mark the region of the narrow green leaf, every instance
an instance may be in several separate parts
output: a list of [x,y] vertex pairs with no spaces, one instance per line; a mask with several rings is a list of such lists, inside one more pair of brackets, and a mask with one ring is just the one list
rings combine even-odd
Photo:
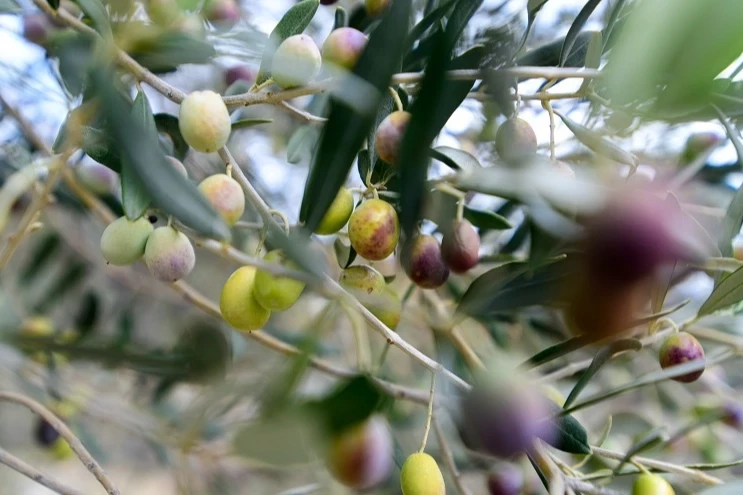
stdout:
[[339,266],[344,269],[351,265],[355,259],[357,255],[356,251],[351,245],[346,243],[339,237],[334,241],[334,250]]
[[621,339],[599,349],[596,353],[590,365],[584,372],[568,396],[563,406],[565,408],[569,407],[577,398],[593,377],[601,368],[604,364],[610,360],[615,354],[631,350],[637,351],[642,348],[642,342],[636,339]]
[[521,364],[521,368],[529,368],[536,367],[566,355],[585,346],[591,342],[591,339],[583,336],[576,336],[553,345],[537,353]]
[[5,14],[15,14],[24,10],[13,0],[0,0],[0,13]]
[[182,161],[188,153],[189,147],[182,135],[179,126],[177,117],[173,115],[164,113],[154,114],[155,123],[158,132],[167,134],[173,144],[173,156]]
[[265,47],[255,84],[259,85],[265,82],[271,77],[270,70],[274,52],[283,41],[287,38],[294,35],[301,34],[309,24],[314,16],[319,6],[319,0],[303,0],[293,6],[287,11],[271,33]]
[[[134,220],[142,216],[151,203],[151,199],[132,166],[124,159],[121,176],[121,186],[122,206],[126,215],[130,220]],[[131,114],[132,118],[141,125],[143,130],[155,141],[156,135],[157,130],[153,115],[147,98],[143,91],[139,91],[132,105]]]
[[377,411],[383,409],[389,405],[390,398],[378,388],[367,375],[358,375],[340,384],[331,394],[321,400],[311,404],[314,411],[320,414],[327,429],[331,434],[341,432],[363,421]]
[[494,230],[502,230],[509,229],[513,227],[509,220],[491,211],[476,210],[469,207],[464,207],[464,218],[469,221],[475,226],[480,228]]
[[[387,92],[383,97],[375,118],[374,122],[369,131],[367,138],[367,148],[369,168],[372,174],[377,160],[376,146],[375,144],[377,129],[382,121],[391,113],[397,110],[395,102],[391,95]],[[366,174],[360,178],[365,182],[367,177]]]
[[343,7],[337,6],[334,17],[334,23],[333,30],[338,29],[347,25],[347,13]]
[[47,3],[55,10],[57,10],[58,9],[60,4],[60,0],[47,0]]
[[601,0],[588,0],[576,17],[567,34],[564,41],[560,56],[560,66],[564,66],[565,62],[568,58],[577,38],[578,35],[589,18],[597,6],[600,4]]
[[455,169],[460,170],[465,170],[482,167],[479,161],[471,154],[463,150],[446,146],[440,146],[431,150],[431,155],[434,159],[438,160]]
[[643,325],[672,314],[680,309],[684,307],[691,302],[691,299],[687,299],[666,310],[660,311],[644,317],[634,320],[631,326],[633,327]]
[[230,231],[224,222],[194,185],[172,166],[168,162],[158,143],[140,122],[131,117],[127,103],[114,87],[109,73],[103,69],[97,69],[92,73],[97,91],[101,98],[101,107],[109,131],[121,155],[140,181],[156,206],[179,220],[188,227],[204,235],[221,239],[230,239]]
[[403,250],[408,249],[422,211],[431,144],[452,114],[460,105],[474,85],[474,81],[448,81],[445,74],[447,70],[479,67],[484,53],[484,47],[476,46],[454,59],[451,63],[447,62],[466,23],[483,1],[466,2],[461,0],[457,3],[445,31],[436,33],[436,43],[421,83],[421,91],[411,107],[412,116],[400,146],[400,162],[405,164],[400,171],[401,188],[400,213],[401,228],[407,240]]
[[620,163],[626,164],[634,168],[637,166],[636,158],[630,153],[610,141],[606,138],[583,126],[575,122],[558,112],[555,112],[562,120],[569,129],[581,143],[596,153],[611,159]]
[[591,454],[591,449],[588,440],[588,436],[584,427],[572,416],[568,414],[562,414],[563,408],[547,399],[546,403],[552,411],[553,416],[548,420],[553,426],[556,434],[544,440],[555,448],[564,452],[576,454]]
[[368,108],[375,109],[370,113],[359,113],[337,98],[332,98],[329,116],[324,128],[307,182],[300,211],[300,219],[310,231],[314,230],[319,224],[347,177],[354,160],[373,122],[383,95],[387,90],[391,77],[399,65],[403,40],[407,31],[410,8],[410,0],[396,0],[384,15],[380,23],[370,36],[368,43],[353,71],[353,75],[368,83],[375,91],[369,91]]
[[406,40],[406,46],[408,50],[412,47],[419,38],[424,35],[429,28],[441,20],[451,9],[458,0],[448,0],[433,10],[422,18],[410,31]]
[[89,157],[115,171],[120,173],[122,168],[122,159],[115,145],[109,136],[102,130],[87,126],[82,128],[82,149]]
[[98,296],[94,291],[89,291],[84,295],[75,317],[75,328],[77,331],[77,336],[76,340],[87,336],[93,331],[100,315],[100,301]]
[[311,125],[306,125],[298,128],[292,135],[287,144],[287,161],[292,164],[296,164],[306,160],[310,160],[317,146],[320,135],[320,130],[317,126]]
[[616,466],[613,471],[615,475],[620,472],[621,468],[634,456],[662,443],[668,439],[668,425],[662,425],[651,430],[640,437],[628,450],[625,455]]
[[626,1],[624,0],[617,0],[612,8],[612,10],[608,19],[605,27],[602,32],[603,44],[603,52],[608,48],[610,39],[612,39],[612,34],[616,25],[618,24],[617,21]]
[[[602,33],[599,31],[590,31],[591,37],[586,52],[585,67],[591,69],[597,69],[600,65],[603,48]],[[593,80],[586,78],[577,92],[582,93],[592,84]]]
[[272,123],[274,119],[264,118],[247,118],[236,121],[232,123],[232,129],[233,131],[247,128],[263,124]]
[[81,94],[84,88],[87,70],[90,62],[93,44],[91,37],[78,33],[72,33],[65,31],[61,31],[56,37],[49,48],[49,53],[59,59],[59,73],[66,88],[72,95],[77,96]]
[[47,309],[60,300],[69,292],[79,286],[88,273],[88,268],[86,264],[80,261],[75,261],[69,264],[65,269],[54,281],[50,286],[46,287],[43,295],[39,299],[33,309],[34,312],[43,314]]
[[698,311],[697,316],[700,317],[731,306],[743,300],[743,268],[740,268],[721,279],[712,292],[702,305]]

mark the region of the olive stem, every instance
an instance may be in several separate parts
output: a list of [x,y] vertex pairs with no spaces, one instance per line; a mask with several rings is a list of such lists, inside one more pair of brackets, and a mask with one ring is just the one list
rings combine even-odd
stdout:
[[270,212],[273,215],[279,217],[282,221],[284,226],[284,230],[285,230],[287,234],[290,233],[290,224],[288,219],[286,215],[279,211],[280,210],[271,209]]
[[94,459],[74,433],[68,428],[64,422],[48,409],[36,401],[23,395],[11,392],[0,392],[0,401],[5,401],[14,403],[25,407],[38,415],[47,422],[66,440],[70,447],[84,465],[95,477],[110,495],[120,495],[119,491],[108,477],[96,460]]
[[83,495],[83,493],[65,485],[38,470],[29,464],[14,456],[9,452],[0,447],[0,463],[5,465],[34,481],[61,495]]
[[436,372],[431,370],[431,381],[429,399],[425,426],[424,433],[421,446],[419,450],[420,453],[424,452],[430,430],[433,414],[433,408],[435,393],[435,384]]
[[318,124],[322,123],[327,122],[327,118],[314,115],[306,111],[300,109],[292,105],[285,101],[278,102],[278,106],[284,109],[298,117],[308,123],[314,123]]
[[[695,481],[706,484],[713,485],[723,484],[721,479],[708,475],[701,471],[648,458],[636,456],[633,458],[637,463],[641,464],[646,468],[653,468],[665,472],[683,475]],[[610,459],[621,460],[625,458],[625,454],[618,452],[595,446],[591,446],[592,452],[596,455]]]
[[403,105],[398,93],[393,87],[389,87],[388,90],[394,102],[397,109],[397,111],[403,111]]
[[357,364],[360,371],[369,371],[371,364],[371,355],[369,337],[363,320],[357,312],[344,301],[340,304],[350,321],[354,336],[356,346]]
[[456,220],[461,222],[463,220],[465,203],[464,199],[460,198],[457,203]]
[[543,108],[548,112],[550,123],[550,158],[553,162],[556,158],[555,151],[555,116],[550,102],[546,100],[543,100],[542,103]]

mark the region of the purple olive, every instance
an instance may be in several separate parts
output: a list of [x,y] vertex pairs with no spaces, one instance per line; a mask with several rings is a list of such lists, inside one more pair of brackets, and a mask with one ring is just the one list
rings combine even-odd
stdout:
[[479,260],[479,255],[480,239],[479,235],[470,222],[466,220],[460,220],[453,223],[450,231],[444,234],[442,241],[442,254],[444,259],[451,270],[456,273],[464,273],[476,266]]
[[[664,369],[692,361],[704,361],[705,357],[703,348],[698,340],[690,334],[685,332],[679,332],[672,335],[665,340],[662,345],[659,352],[659,359],[661,367]],[[681,376],[673,378],[673,380],[684,383],[688,383],[696,381],[704,373],[704,368]]]
[[501,463],[490,471],[487,479],[487,483],[489,495],[519,495],[522,491],[524,484],[524,477],[522,471],[514,465],[509,463]]
[[449,276],[449,269],[442,257],[442,252],[441,247],[438,241],[435,237],[428,235],[418,235],[412,241],[409,253],[403,253],[402,263],[410,279],[417,285],[422,288],[429,289],[440,287],[445,283]]

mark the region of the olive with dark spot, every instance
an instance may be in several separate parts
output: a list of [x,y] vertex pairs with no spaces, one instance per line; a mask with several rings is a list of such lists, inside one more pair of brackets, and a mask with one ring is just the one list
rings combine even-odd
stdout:
[[[665,369],[688,362],[697,361],[704,361],[705,357],[703,348],[699,341],[692,335],[686,332],[679,332],[672,335],[665,340],[662,345],[659,352],[659,359],[661,367]],[[701,370],[695,371],[673,378],[673,380],[684,383],[690,383],[695,381],[700,378],[704,371],[704,367]]]

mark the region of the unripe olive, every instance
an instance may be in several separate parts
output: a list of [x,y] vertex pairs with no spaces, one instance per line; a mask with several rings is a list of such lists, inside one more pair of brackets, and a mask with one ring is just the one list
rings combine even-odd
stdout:
[[245,65],[240,65],[228,69],[225,73],[225,83],[228,87],[238,81],[244,81],[248,83],[253,83],[256,77],[255,71],[251,68]]
[[239,4],[234,0],[210,0],[206,5],[204,11],[205,18],[214,25],[222,29],[229,29],[235,25],[240,19],[241,14]]
[[441,249],[443,257],[450,269],[456,273],[463,273],[476,266],[479,260],[479,252],[480,240],[479,235],[470,222],[466,220],[454,221],[451,229],[443,236]]
[[81,184],[93,192],[100,195],[111,193],[116,185],[117,175],[114,171],[99,163],[90,161],[82,162],[75,170],[76,175]]
[[317,228],[315,229],[315,233],[322,235],[328,235],[336,233],[345,226],[353,212],[354,206],[354,200],[351,191],[345,187],[341,187],[336,197],[325,214]]
[[229,113],[220,95],[211,91],[194,91],[187,96],[181,104],[179,114],[179,127],[185,141],[196,150],[205,153],[215,152],[227,143],[231,129],[231,122]]
[[421,452],[409,455],[401,469],[401,486],[403,495],[445,495],[446,491],[444,479],[442,474],[434,458],[428,454]]
[[[698,340],[692,335],[686,332],[678,332],[668,337],[661,346],[659,353],[660,366],[664,369],[691,361],[704,361],[705,357],[703,348]],[[676,381],[686,383],[695,382],[703,373],[705,369],[701,369],[672,379]]]
[[350,70],[354,67],[364,50],[368,41],[367,36],[359,30],[348,27],[343,27],[333,30],[322,45],[322,57],[324,62]]
[[512,118],[503,123],[496,132],[495,145],[496,150],[501,158],[506,162],[512,164],[518,164],[527,161],[535,155],[537,150],[537,140],[536,135],[530,124],[526,121],[520,118]]
[[197,39],[203,39],[205,35],[205,26],[202,17],[197,14],[187,14],[182,16],[174,23],[172,27],[179,32],[183,33]]
[[51,451],[54,457],[59,460],[64,460],[71,457],[74,453],[74,452],[68,442],[63,438],[58,438],[51,446]]
[[238,269],[228,278],[222,289],[220,299],[220,309],[222,316],[227,323],[238,330],[247,331],[258,330],[266,324],[272,312],[260,305],[254,297],[254,291],[256,271],[255,267],[246,266]]
[[43,13],[31,13],[23,16],[23,35],[25,39],[33,43],[43,46],[48,40],[50,32],[54,29],[51,21],[47,15]]
[[418,235],[412,240],[412,244],[409,253],[403,253],[402,263],[410,279],[417,285],[422,288],[429,289],[437,288],[443,285],[449,277],[449,269],[442,257],[441,247],[438,241],[435,237],[428,235]]
[[383,275],[375,269],[367,265],[360,265],[347,268],[342,272],[339,282],[341,286],[359,300],[361,304],[365,307],[390,329],[395,329],[399,323],[402,310],[402,303],[400,297],[390,288],[386,284]]
[[50,318],[43,316],[30,316],[23,321],[19,329],[19,333],[23,336],[30,337],[47,337],[53,335],[55,332],[55,327],[53,322]]
[[[279,277],[259,269],[255,277],[255,282],[253,292],[255,298],[265,309],[280,311],[285,310],[292,306],[300,296],[305,286],[303,282],[286,277]],[[283,265],[292,268],[298,268],[291,261],[287,260],[280,250],[274,250],[267,253],[263,260]]]
[[164,226],[154,230],[147,241],[144,256],[145,263],[153,276],[158,279],[165,282],[174,282],[188,275],[192,270],[195,264],[195,254],[192,244],[186,235],[169,226]]
[[732,257],[737,260],[743,261],[743,234],[737,234],[732,240]]
[[384,259],[394,251],[399,239],[399,220],[396,212],[390,204],[380,199],[370,199],[361,204],[353,213],[348,221],[348,233],[351,244],[358,254],[367,260],[376,261]]
[[161,26],[170,26],[181,17],[181,11],[177,0],[147,0],[145,3],[145,8],[148,15],[153,22],[154,23]]
[[380,484],[388,478],[393,466],[393,442],[386,422],[382,417],[375,416],[340,433],[331,440],[326,461],[328,468],[336,479],[341,483],[356,490],[366,490]]
[[304,34],[287,37],[274,52],[271,71],[272,78],[278,86],[285,89],[305,85],[317,75],[321,67],[322,59],[320,51],[312,38]]
[[378,156],[386,162],[393,165],[397,165],[399,150],[405,131],[412,115],[408,112],[404,111],[394,111],[387,116],[380,124],[377,129],[375,136],[375,148]]
[[644,473],[637,477],[632,488],[632,495],[675,495],[675,492],[670,484],[663,478],[658,475],[648,473]]
[[108,263],[115,265],[128,265],[137,261],[144,255],[147,242],[154,229],[152,225],[145,216],[133,221],[122,216],[107,226],[101,237],[100,246],[102,254]]
[[488,491],[489,495],[520,495],[524,486],[524,477],[522,471],[517,467],[509,463],[502,463],[489,472],[487,480]]
[[393,0],[365,0],[365,8],[368,15],[374,17],[382,14],[388,9],[391,4]]
[[171,156],[168,156],[167,159],[170,164],[180,173],[185,177],[188,177],[188,173],[186,168],[184,164],[179,160]]
[[199,184],[198,189],[220,215],[228,226],[233,226],[242,217],[245,207],[245,197],[242,189],[237,181],[225,174],[216,174],[206,178]]
[[509,384],[495,387],[478,385],[465,395],[460,404],[460,415],[458,419],[458,428],[464,442],[472,449],[505,459],[521,454],[531,447],[535,439],[540,438],[546,440],[554,437],[554,427],[546,419],[550,413],[547,400],[526,387]]

